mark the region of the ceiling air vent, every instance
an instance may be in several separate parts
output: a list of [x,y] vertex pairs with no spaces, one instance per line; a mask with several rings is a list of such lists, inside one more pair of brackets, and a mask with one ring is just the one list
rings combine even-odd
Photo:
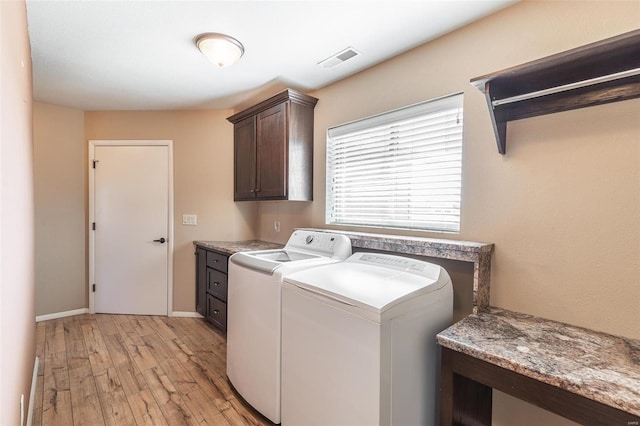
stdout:
[[321,66],[327,68],[332,68],[361,54],[352,47],[349,47],[341,51],[318,63]]

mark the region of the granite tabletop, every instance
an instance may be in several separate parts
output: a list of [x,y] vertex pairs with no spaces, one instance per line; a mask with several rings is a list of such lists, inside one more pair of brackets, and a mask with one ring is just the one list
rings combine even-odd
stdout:
[[238,252],[277,249],[282,248],[284,245],[276,243],[267,242],[259,240],[226,241],[202,241],[198,240],[193,242],[196,246],[218,251],[230,255],[234,254]]
[[471,315],[437,335],[437,342],[443,346],[551,385],[555,386],[640,417],[640,340],[615,336],[557,322],[492,307],[489,311]]

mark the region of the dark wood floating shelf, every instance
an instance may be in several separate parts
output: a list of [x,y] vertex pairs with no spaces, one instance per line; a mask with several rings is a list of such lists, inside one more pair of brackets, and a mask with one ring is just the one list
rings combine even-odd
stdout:
[[481,91],[485,93],[500,154],[506,154],[506,140],[507,122],[515,120],[640,97],[640,30],[635,30],[627,33],[520,65],[498,72],[472,79],[471,83]]

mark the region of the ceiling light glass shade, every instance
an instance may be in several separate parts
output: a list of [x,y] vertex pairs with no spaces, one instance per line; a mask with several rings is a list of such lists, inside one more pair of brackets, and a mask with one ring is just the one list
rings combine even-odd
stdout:
[[230,65],[237,61],[244,53],[244,47],[239,41],[232,37],[223,34],[215,33],[206,33],[198,36],[195,43],[201,52],[213,63],[220,67],[225,67]]

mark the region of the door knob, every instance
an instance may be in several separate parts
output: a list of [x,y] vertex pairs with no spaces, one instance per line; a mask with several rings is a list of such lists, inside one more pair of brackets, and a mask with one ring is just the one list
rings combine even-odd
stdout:
[[163,236],[162,238],[154,240],[152,241],[154,242],[158,242],[162,244],[166,242],[166,240]]

